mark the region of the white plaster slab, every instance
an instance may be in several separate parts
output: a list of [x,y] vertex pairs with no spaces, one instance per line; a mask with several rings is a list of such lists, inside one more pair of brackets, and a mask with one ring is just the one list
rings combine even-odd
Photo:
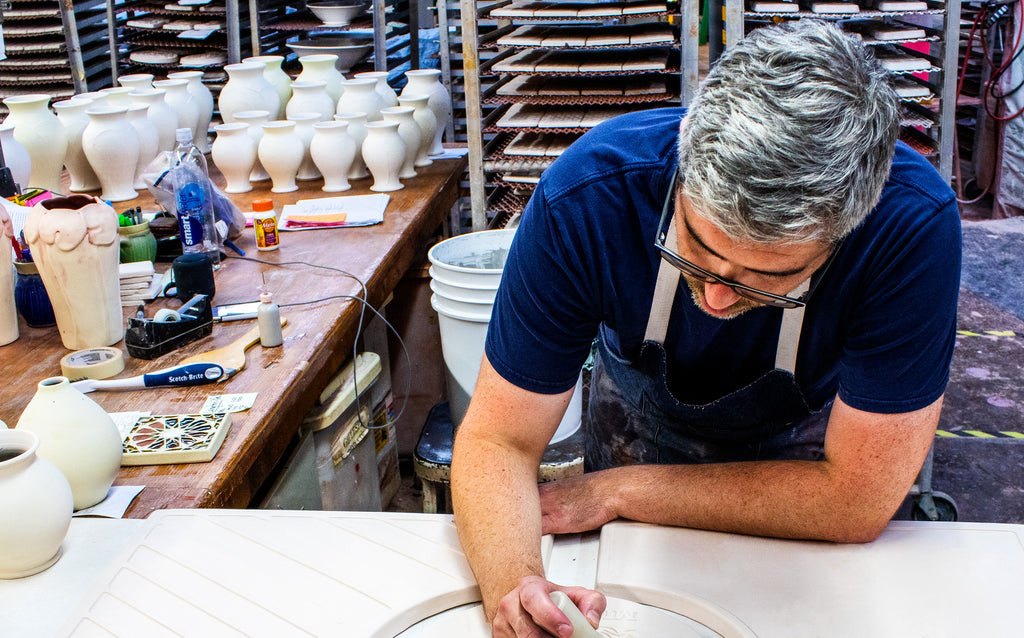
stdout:
[[[865,638],[1000,636],[1020,635],[1018,607],[1024,596],[1024,527],[1017,525],[893,522],[875,543],[850,545],[779,540],[631,523],[612,523],[602,528],[596,587],[604,593],[683,613],[719,631],[723,636]],[[736,633],[719,622],[728,618],[751,633]]]
[[279,512],[244,510],[167,510],[153,513],[141,534],[122,554],[58,635],[78,637],[89,636],[243,636],[277,638],[296,636],[330,636],[390,638],[422,619],[453,607],[479,601],[479,591],[459,546],[452,519],[446,516],[329,512]]

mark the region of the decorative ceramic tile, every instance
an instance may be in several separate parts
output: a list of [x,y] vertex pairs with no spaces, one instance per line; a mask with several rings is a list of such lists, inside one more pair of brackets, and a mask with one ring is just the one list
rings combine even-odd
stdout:
[[230,414],[219,414],[173,415],[141,417],[130,430],[124,440],[121,464],[125,466],[182,463],[207,462],[213,459],[225,438],[231,422]]

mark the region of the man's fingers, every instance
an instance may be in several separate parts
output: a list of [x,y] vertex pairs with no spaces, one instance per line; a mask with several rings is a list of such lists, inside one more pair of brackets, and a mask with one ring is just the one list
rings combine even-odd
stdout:
[[590,622],[592,626],[596,629],[607,605],[607,600],[605,596],[599,592],[581,587],[569,587],[564,589],[565,592],[581,612]]

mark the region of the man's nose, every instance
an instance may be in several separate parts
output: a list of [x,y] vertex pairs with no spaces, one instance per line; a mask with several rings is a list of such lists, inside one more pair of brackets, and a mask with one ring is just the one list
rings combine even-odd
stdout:
[[709,307],[714,310],[723,310],[734,304],[739,299],[739,295],[729,287],[724,284],[705,282],[705,300]]

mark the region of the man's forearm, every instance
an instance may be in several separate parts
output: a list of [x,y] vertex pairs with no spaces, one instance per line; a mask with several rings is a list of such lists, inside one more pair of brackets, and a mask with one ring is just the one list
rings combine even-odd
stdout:
[[536,474],[537,461],[522,454],[488,442],[460,437],[456,439],[453,456],[451,485],[457,530],[461,544],[480,586],[487,619],[493,619],[500,598],[516,587],[521,578],[530,575],[543,576],[544,572],[540,549],[541,526]]

